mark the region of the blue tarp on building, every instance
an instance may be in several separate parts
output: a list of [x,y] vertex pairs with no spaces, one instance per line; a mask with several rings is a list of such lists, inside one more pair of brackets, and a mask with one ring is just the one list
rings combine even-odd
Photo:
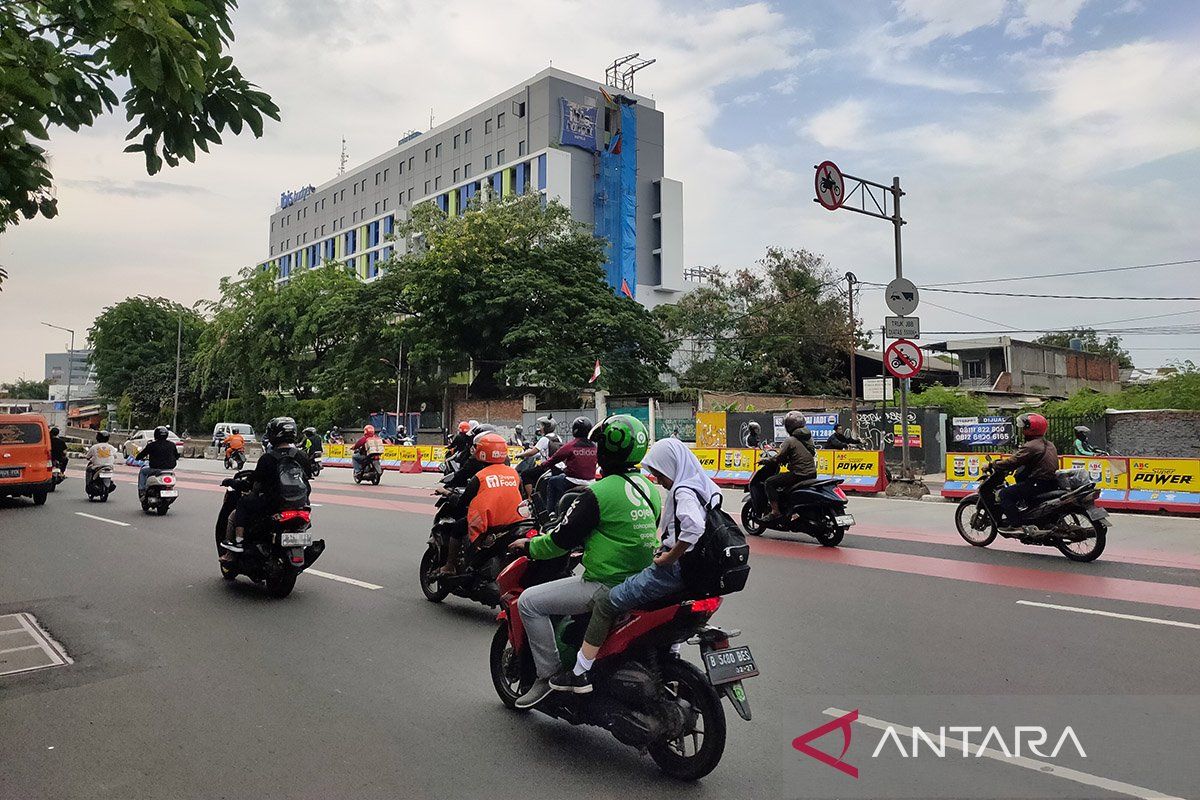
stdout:
[[615,293],[635,295],[637,284],[636,251],[636,226],[637,124],[635,103],[624,98],[618,98],[620,127],[600,155],[600,173],[594,201],[596,235],[606,240],[606,277]]

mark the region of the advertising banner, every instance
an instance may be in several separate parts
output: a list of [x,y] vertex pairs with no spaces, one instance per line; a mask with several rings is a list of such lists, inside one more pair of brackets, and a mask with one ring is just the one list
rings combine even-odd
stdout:
[[883,454],[878,451],[825,451],[833,454],[832,476],[843,480],[842,489],[849,491],[861,491],[878,492],[886,488],[886,479],[883,462]]
[[[922,447],[922,430],[919,424],[910,423],[908,426],[908,432],[909,446],[918,448]],[[895,423],[893,429],[893,443],[895,447],[903,447],[903,426],[899,423]]]
[[595,106],[588,106],[570,101],[565,98],[560,98],[562,124],[561,128],[560,143],[564,146],[574,146],[593,152],[597,151],[597,119],[598,111]]
[[983,417],[952,417],[952,426],[951,443],[965,446],[986,445],[1001,445],[1010,443],[1012,434],[1012,422],[1008,417],[998,416],[987,416]]
[[703,448],[698,448],[692,451],[700,462],[701,466],[707,475],[714,478],[717,476],[719,459],[721,451],[717,449]]
[[[942,496],[957,498],[973,493],[977,490],[983,468],[992,461],[1004,458],[1009,454],[1003,453],[949,453],[946,457],[946,476],[941,493]],[[1006,480],[1013,482],[1011,474]]]
[[1060,461],[1060,469],[1081,470],[1087,472],[1091,480],[1095,482],[1100,490],[1100,501],[1124,501],[1128,499],[1129,490],[1128,459],[1111,457],[1081,456],[1061,456]]
[[1129,458],[1129,507],[1148,510],[1169,510],[1200,511],[1200,459],[1149,459],[1140,458]]
[[726,412],[697,412],[696,417],[696,446],[702,448],[723,447],[726,443]]
[[753,449],[742,449],[721,449],[720,454],[719,468],[715,478],[718,483],[730,483],[741,485],[748,482],[756,469],[756,461],[757,451]]
[[815,457],[817,471],[820,476],[833,476],[834,460],[833,456],[836,451],[828,450],[818,450]]
[[350,457],[350,446],[343,444],[327,444],[322,447],[324,452],[323,461],[324,466],[350,466],[351,462]]
[[806,425],[812,433],[814,442],[821,443],[826,441],[831,437],[838,422],[838,413],[809,414],[804,414],[806,421]]

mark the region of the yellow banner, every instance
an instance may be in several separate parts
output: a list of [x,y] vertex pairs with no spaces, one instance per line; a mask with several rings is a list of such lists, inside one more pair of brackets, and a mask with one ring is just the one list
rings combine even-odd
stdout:
[[1200,492],[1200,459],[1162,459],[1130,458],[1129,487],[1131,491],[1168,491],[1194,493]]
[[858,476],[878,477],[880,469],[880,460],[879,453],[875,451],[854,451],[838,450],[836,451],[818,451],[822,452],[832,452],[834,457],[832,474],[839,476],[849,475]]
[[834,474],[834,461],[833,456],[836,451],[826,450],[818,450],[815,458],[816,462],[817,474],[825,476],[830,476]]
[[755,469],[756,450],[745,448],[721,450],[721,464],[720,468],[722,472],[741,472],[752,473]]
[[324,456],[328,458],[343,459],[350,457],[350,446],[343,444],[328,444],[323,447]]
[[[992,461],[1005,458],[1008,454],[1000,453],[951,453],[946,455],[946,483],[952,482],[975,483],[981,480],[981,474],[984,467]],[[1012,480],[1011,474],[1008,479]]]
[[696,416],[696,446],[700,448],[719,448],[724,447],[727,441],[726,422],[726,414],[722,412],[699,412]]
[[[908,425],[909,447],[922,447],[922,429],[920,424],[911,423]],[[894,446],[903,446],[903,425],[899,423],[895,423],[893,427],[893,442]]]
[[694,455],[696,456],[705,472],[712,476],[716,473],[718,468],[719,450],[706,448],[693,450]]
[[1127,464],[1127,459],[1121,458],[1111,458],[1088,456],[1061,456],[1060,461],[1061,469],[1082,470],[1087,472],[1091,480],[1095,482],[1100,489],[1111,489],[1121,491],[1129,490],[1129,480]]

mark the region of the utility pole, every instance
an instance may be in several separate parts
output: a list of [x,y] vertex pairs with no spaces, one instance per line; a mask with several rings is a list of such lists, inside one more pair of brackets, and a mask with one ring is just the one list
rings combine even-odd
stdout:
[[69,416],[72,386],[73,372],[74,344],[75,332],[74,330],[48,323],[41,322],[45,326],[70,333],[70,341],[68,355],[67,376],[64,418],[64,429],[69,427]]
[[396,379],[396,409],[397,429],[396,431],[398,436],[400,426],[402,369],[403,359],[403,342],[401,342],[398,355]]
[[851,272],[847,272],[845,276],[848,283],[849,342],[849,367],[851,403],[851,436],[857,436],[857,386],[856,363],[856,321],[854,313],[854,294],[857,277]]
[[173,417],[171,430],[177,432],[178,405],[180,378],[181,352],[182,322],[182,314],[180,313],[178,317],[177,336],[176,368],[173,409]]

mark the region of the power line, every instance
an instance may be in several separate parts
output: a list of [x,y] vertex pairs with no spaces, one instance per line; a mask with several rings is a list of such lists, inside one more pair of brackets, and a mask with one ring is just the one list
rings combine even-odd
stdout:
[[[1032,293],[998,292],[930,287],[922,287],[922,291],[984,296],[1048,299],[1071,299],[1113,301],[1200,301],[1200,297],[1194,296],[1111,296],[1077,295]],[[883,288],[885,284],[862,282],[866,285]]]
[[979,279],[968,281],[955,281],[951,283],[932,284],[931,287],[952,285],[957,286],[1007,282],[1047,278],[1101,274],[1155,268],[1167,267],[1200,263],[1200,258],[1176,261],[1107,268],[1099,268],[1033,275],[1013,276],[999,278]]

